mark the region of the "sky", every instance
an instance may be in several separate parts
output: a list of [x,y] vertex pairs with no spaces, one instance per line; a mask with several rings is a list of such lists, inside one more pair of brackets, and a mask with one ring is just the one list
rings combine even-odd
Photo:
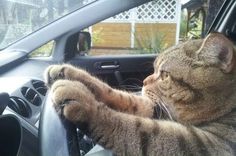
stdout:
[[181,4],[184,4],[190,0],[181,0]]

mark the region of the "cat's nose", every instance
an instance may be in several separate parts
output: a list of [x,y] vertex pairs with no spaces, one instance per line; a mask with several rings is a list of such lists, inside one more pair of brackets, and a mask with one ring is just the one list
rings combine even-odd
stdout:
[[147,77],[143,80],[143,86],[147,86],[145,85],[152,83],[154,80],[154,74],[151,75]]

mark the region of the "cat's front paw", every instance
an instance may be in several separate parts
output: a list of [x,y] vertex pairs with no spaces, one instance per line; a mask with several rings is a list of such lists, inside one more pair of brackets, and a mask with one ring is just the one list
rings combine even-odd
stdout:
[[47,86],[51,87],[51,86],[55,81],[63,79],[74,80],[83,82],[83,80],[88,78],[90,75],[84,70],[73,66],[69,64],[65,64],[61,65],[51,65],[45,70],[44,75],[45,82]]
[[52,101],[55,108],[58,113],[58,114],[63,116],[69,120],[75,123],[80,122],[85,122],[89,120],[89,118],[93,113],[93,107],[95,107],[96,100],[95,99],[93,94],[88,90],[86,86],[85,86],[81,83],[77,81],[62,80],[58,80],[53,84],[51,89]]
[[62,65],[50,65],[49,68],[48,66],[44,72],[44,78],[46,85],[50,87],[56,80],[60,79],[64,79],[65,77],[64,73],[65,67]]

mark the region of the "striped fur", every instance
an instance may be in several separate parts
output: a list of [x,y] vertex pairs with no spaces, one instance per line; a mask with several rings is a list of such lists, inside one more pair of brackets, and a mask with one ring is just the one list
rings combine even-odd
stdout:
[[[127,156],[133,155],[138,156],[173,155],[197,155],[228,156],[235,155],[236,143],[236,86],[235,51],[232,43],[225,37],[221,34],[213,33],[203,40],[189,41],[171,48],[160,54],[154,63],[155,72],[144,80],[143,93],[141,97],[130,93],[114,89],[87,72],[67,64],[61,65],[53,65],[48,68],[45,73],[45,79],[51,89],[53,102],[56,109],[61,108],[60,112],[68,119],[78,125],[92,138],[99,144],[108,149],[111,149],[116,155]],[[154,114],[159,119],[154,119]],[[164,113],[163,117],[160,113]]]

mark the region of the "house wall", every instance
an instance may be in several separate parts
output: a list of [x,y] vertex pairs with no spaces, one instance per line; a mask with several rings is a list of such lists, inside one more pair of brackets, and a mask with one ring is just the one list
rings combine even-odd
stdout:
[[92,35],[94,39],[93,40],[93,47],[100,48],[132,48],[131,43],[133,39],[134,45],[134,47],[139,47],[138,41],[141,42],[151,42],[150,40],[151,36],[160,35],[163,42],[164,43],[168,46],[174,45],[176,41],[176,36],[177,24],[175,23],[135,23],[134,30],[135,33],[133,35],[131,34],[132,30],[132,26],[131,23],[104,23],[102,22],[92,26]]

